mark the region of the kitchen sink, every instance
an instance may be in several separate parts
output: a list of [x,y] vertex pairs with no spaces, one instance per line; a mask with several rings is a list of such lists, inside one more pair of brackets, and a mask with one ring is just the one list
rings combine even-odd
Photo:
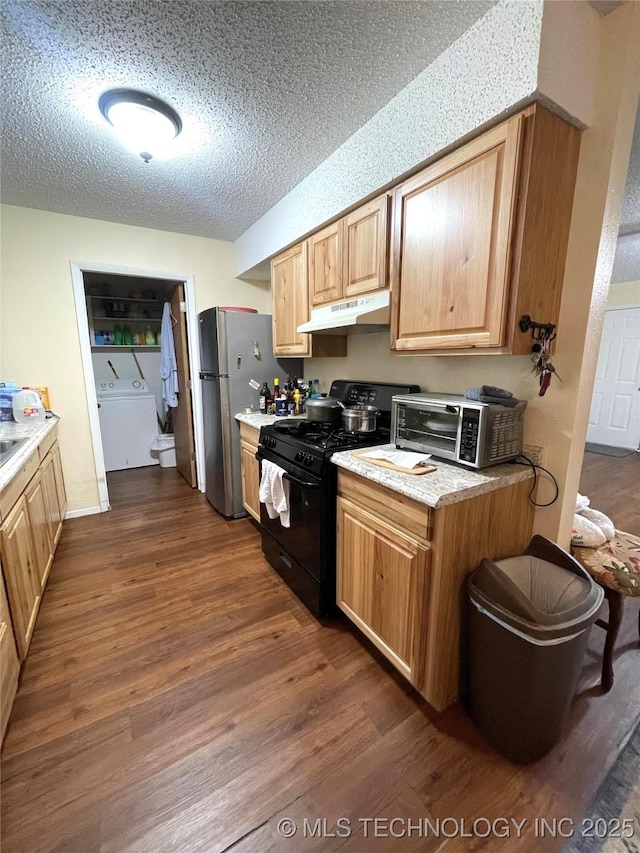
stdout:
[[17,451],[21,448],[28,439],[26,438],[19,439],[1,440],[0,443],[0,467]]

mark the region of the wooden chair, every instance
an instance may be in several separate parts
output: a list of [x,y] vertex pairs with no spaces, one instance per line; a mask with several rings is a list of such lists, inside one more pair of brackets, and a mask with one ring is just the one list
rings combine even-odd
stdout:
[[[601,685],[604,692],[609,692],[614,682],[613,665],[613,652],[622,619],[625,599],[629,597],[640,600],[640,538],[616,529],[615,538],[598,547],[571,546],[571,552],[597,582],[603,586],[608,605],[608,621],[599,618],[595,623],[606,630],[606,637],[603,658]],[[638,629],[640,638],[640,614],[639,612]]]

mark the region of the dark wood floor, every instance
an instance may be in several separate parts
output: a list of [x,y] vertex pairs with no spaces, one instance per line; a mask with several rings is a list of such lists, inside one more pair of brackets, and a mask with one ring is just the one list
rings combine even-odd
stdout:
[[[530,767],[515,767],[488,748],[460,705],[436,715],[345,622],[317,623],[263,561],[257,530],[246,520],[228,522],[220,517],[170,469],[155,468],[109,476],[113,512],[66,522],[6,737],[2,765],[2,853],[163,853],[299,851],[502,850],[560,850],[564,839],[541,841],[534,833],[534,818],[580,818],[640,712],[640,653],[637,647],[637,615],[628,607],[615,661],[616,682],[610,695],[600,696],[598,681],[603,632],[595,628],[566,736],[547,758]],[[527,819],[519,839],[513,826],[508,839],[420,838],[380,837],[386,826],[361,823],[361,818]],[[339,817],[351,820],[352,837],[303,838],[304,819],[326,818],[329,832]],[[277,833],[281,819],[294,818],[300,829],[290,842]],[[406,832],[406,824],[395,823],[392,831]]]
[[585,452],[580,482],[580,493],[589,497],[591,507],[605,513],[612,519],[617,528],[640,536],[640,453],[636,452],[624,457],[613,457],[589,452]]

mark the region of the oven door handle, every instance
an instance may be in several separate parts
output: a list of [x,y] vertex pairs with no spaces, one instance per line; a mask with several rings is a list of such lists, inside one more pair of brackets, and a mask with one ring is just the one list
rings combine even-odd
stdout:
[[[300,480],[286,471],[284,472],[283,478],[294,484],[306,489],[317,490],[320,486],[320,482],[313,482]],[[259,449],[255,456],[255,457],[259,462],[264,460],[268,461],[272,461],[276,464],[279,464],[276,460],[267,456]]]
[[319,483],[317,483],[299,480],[299,479],[294,477],[287,473],[283,473],[283,479],[295,484],[303,488],[317,490],[319,487]]

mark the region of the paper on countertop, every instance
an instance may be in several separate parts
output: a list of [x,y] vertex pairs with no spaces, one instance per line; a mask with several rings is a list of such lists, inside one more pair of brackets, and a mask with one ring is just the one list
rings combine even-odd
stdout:
[[364,453],[360,454],[361,458],[367,458],[383,460],[404,468],[411,469],[418,467],[424,466],[431,457],[431,454],[427,454],[410,451],[382,449],[373,449]]

